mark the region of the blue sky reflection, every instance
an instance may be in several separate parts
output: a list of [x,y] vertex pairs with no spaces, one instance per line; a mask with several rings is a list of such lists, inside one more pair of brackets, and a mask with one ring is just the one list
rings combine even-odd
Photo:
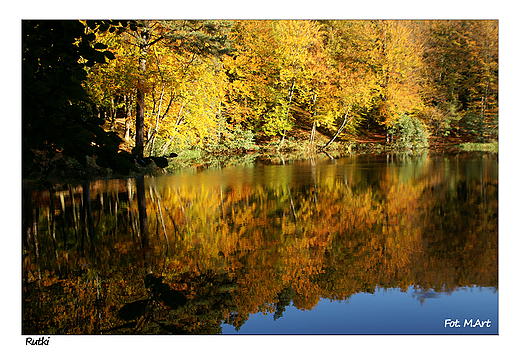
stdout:
[[308,311],[297,310],[294,306],[287,307],[282,317],[275,321],[272,314],[266,316],[260,312],[251,316],[237,333],[231,325],[223,325],[223,334],[392,334],[498,334],[498,292],[493,288],[463,287],[450,293],[427,291],[417,291],[410,286],[406,292],[396,289],[378,289],[374,294],[362,293],[355,294],[347,301],[337,302],[324,299],[312,310]]

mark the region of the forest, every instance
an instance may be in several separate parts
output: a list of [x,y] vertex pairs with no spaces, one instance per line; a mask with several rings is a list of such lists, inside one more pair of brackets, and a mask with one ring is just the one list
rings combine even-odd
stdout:
[[[288,306],[311,311],[321,300],[348,301],[353,295],[395,288],[451,293],[467,286],[498,288],[498,156],[491,154],[443,153],[471,149],[498,151],[498,20],[22,20],[22,308],[23,334],[221,333],[223,324],[232,325],[237,331],[257,312],[280,319]],[[255,168],[233,167],[237,160],[254,161]],[[208,168],[223,161],[228,168]]]
[[498,20],[137,20],[127,21],[105,20],[50,21],[24,20],[22,26],[22,153],[24,178],[38,173],[46,175],[54,168],[93,165],[127,175],[151,166],[165,168],[175,163],[173,157],[201,153],[234,155],[258,150],[274,152],[299,149],[311,153],[328,150],[363,151],[369,144],[392,150],[411,150],[452,146],[468,143],[498,143]]

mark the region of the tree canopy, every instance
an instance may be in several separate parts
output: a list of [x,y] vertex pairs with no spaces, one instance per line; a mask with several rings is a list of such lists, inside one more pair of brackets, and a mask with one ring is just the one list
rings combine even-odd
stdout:
[[127,173],[153,161],[160,167],[168,164],[163,157],[196,146],[206,149],[219,144],[230,146],[249,132],[257,141],[275,140],[281,145],[292,130],[308,131],[311,143],[316,131],[339,141],[352,141],[367,131],[396,132],[395,123],[411,118],[421,134],[430,139],[440,139],[448,135],[458,139],[485,141],[497,139],[498,113],[498,22],[490,20],[466,21],[363,20],[349,21],[282,20],[196,21],[23,21],[23,148],[24,172],[60,154],[72,157],[83,164],[92,156],[98,165]]

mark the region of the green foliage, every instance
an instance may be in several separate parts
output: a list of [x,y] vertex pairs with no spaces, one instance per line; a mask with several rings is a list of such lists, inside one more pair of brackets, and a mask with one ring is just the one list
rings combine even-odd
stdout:
[[464,143],[459,145],[459,148],[463,151],[474,151],[489,152],[498,153],[498,142],[494,141],[496,142],[486,143]]
[[384,153],[385,151],[388,147],[383,144],[377,143],[354,143],[351,145],[351,149],[354,150],[359,153]]
[[220,140],[216,140],[215,142],[208,144],[208,150],[214,152],[227,152],[249,150],[255,150],[259,147],[256,145],[254,140],[255,136],[253,132],[249,129],[244,130],[238,125],[232,128],[226,126],[222,131]]
[[[437,122],[455,115],[462,117],[459,121],[452,121],[452,127],[460,129],[460,135],[481,141],[496,138],[486,131],[487,127],[497,126],[498,122],[492,122],[498,114],[498,24],[497,20],[472,21],[450,20],[448,21],[426,21],[428,51],[425,56],[428,70],[425,74],[431,83],[430,89],[426,90],[426,101],[437,107],[441,113]],[[439,131],[434,131],[437,136]]]
[[388,133],[392,136],[392,140],[391,144],[394,149],[415,149],[426,148],[429,146],[428,141],[428,135],[427,130],[423,123],[418,119],[414,117],[410,117],[406,115],[402,115],[399,119],[393,121],[388,129]]
[[482,116],[467,114],[459,121],[459,127],[462,133],[471,137],[478,142],[482,142],[481,143],[498,138],[498,116],[493,116],[495,118],[486,120]]
[[282,135],[284,131],[288,130],[292,128],[292,124],[283,116],[283,108],[279,107],[276,107],[274,113],[270,114],[265,118],[265,122],[262,127],[263,132],[268,136]]

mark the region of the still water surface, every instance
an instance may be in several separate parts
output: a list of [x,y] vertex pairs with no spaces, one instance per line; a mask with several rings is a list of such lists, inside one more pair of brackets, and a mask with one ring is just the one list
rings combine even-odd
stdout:
[[31,334],[395,334],[498,334],[498,163],[496,155],[476,154],[451,156],[355,156],[338,159],[319,158],[282,165],[259,164],[154,177],[93,181],[77,185],[59,185],[51,190],[38,190],[26,184],[23,195],[23,334]]

